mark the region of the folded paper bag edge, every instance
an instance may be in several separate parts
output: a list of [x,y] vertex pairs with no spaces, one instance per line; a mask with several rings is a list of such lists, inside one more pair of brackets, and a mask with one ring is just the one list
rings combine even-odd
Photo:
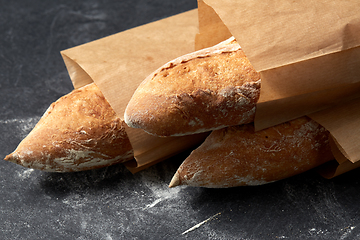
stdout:
[[360,145],[360,128],[359,130],[360,122],[360,97],[338,104],[322,111],[311,114],[309,116],[327,129],[331,133],[332,139],[331,139],[334,149],[336,146],[340,157],[339,161],[342,162],[344,158],[353,163],[360,162],[360,151],[359,153]]
[[93,80],[90,76],[76,61],[71,58],[66,54],[66,50],[60,52],[67,70],[71,81],[75,89],[77,89],[93,82]]
[[360,167],[360,161],[356,162],[357,163],[352,163],[349,161],[344,162],[339,164],[336,160],[334,160],[321,165],[318,169],[318,173],[323,177],[327,179],[331,179],[341,175],[350,171],[356,169]]
[[[196,36],[195,41],[195,50],[199,50],[204,48],[211,47],[231,37],[232,35],[228,28],[225,25],[213,8],[204,2],[204,0],[198,0],[198,13],[199,31]],[[215,32],[217,34],[212,34],[210,38],[208,34]]]

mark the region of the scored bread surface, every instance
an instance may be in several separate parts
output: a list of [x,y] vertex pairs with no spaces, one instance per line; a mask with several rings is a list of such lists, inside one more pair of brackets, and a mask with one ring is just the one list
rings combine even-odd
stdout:
[[151,134],[159,136],[178,136],[204,132],[229,126],[253,122],[255,111],[255,106],[260,94],[260,75],[254,69],[233,37],[215,46],[182,56],[166,64],[145,79],[140,85],[129,102],[124,115],[125,121],[130,127],[141,128]]
[[328,138],[329,134],[327,130],[306,116],[274,127],[255,132],[252,124],[230,127],[219,130],[213,131],[204,142],[188,156],[178,169],[170,183],[170,187],[174,187],[178,185],[186,185],[199,187],[218,188],[265,184],[286,178],[306,171],[316,167],[330,160],[334,159],[329,145]]
[[88,170],[108,166],[129,160],[133,158],[133,152],[132,147],[125,131],[125,124],[115,113],[96,85],[93,83],[79,89],[75,90],[59,99],[51,105],[27,137],[23,139],[14,152],[8,155],[5,159],[23,166],[40,170],[54,172],[67,172]]

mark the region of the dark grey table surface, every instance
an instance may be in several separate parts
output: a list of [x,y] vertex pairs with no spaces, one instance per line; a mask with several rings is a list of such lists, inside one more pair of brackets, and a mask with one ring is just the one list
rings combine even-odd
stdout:
[[[73,173],[48,173],[24,168],[9,162],[0,161],[0,239],[172,239],[360,239],[360,196],[359,169],[331,180],[326,180],[313,171],[271,184],[257,187],[243,187],[227,189],[211,189],[184,187],[169,189],[168,184],[174,172],[188,153],[184,153],[134,175],[120,165],[92,171]],[[66,49],[143,24],[196,8],[196,0],[167,1],[163,0],[124,0],[120,1],[100,0],[28,1],[22,0],[8,1],[0,0],[0,158],[11,152],[34,126],[50,103],[72,90],[72,85],[59,52]]]

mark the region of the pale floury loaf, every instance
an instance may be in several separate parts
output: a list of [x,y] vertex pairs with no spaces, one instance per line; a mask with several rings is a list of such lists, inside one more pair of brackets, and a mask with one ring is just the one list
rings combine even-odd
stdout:
[[317,123],[309,118],[303,117],[261,131],[255,132],[252,124],[247,124],[239,126],[228,127],[220,130],[213,131],[202,144],[189,155],[181,165],[175,174],[169,186],[174,187],[180,185],[186,185],[198,187],[221,188],[266,184],[293,176],[299,174],[316,167],[324,163],[334,159],[328,141],[329,132]]

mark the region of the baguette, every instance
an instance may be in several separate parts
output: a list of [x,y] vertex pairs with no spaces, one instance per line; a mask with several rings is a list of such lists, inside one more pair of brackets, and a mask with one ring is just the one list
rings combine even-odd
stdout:
[[108,166],[126,161],[133,158],[133,152],[132,147],[125,131],[125,124],[115,113],[96,85],[93,83],[76,90],[62,97],[52,104],[44,114],[31,132],[23,139],[14,152],[6,156],[5,160],[13,162],[28,168],[37,169],[52,172],[62,172],[83,171]]
[[328,140],[329,132],[324,128],[314,121],[307,117],[303,117],[260,131],[254,132],[253,124],[247,124],[240,126],[229,127],[219,130],[213,131],[201,145],[190,154],[180,166],[171,181],[169,187],[174,187],[180,185],[186,185],[199,187],[216,188],[222,188],[252,185],[260,185],[269,183],[296,175],[316,167],[334,158],[331,151]]
[[129,102],[125,111],[124,118],[127,125],[134,128],[140,128],[151,134],[162,137],[188,135],[223,128],[227,126],[238,125],[253,122],[256,104],[260,94],[260,74],[254,69],[233,37],[215,46],[182,56],[169,62],[147,77],[139,86]]

